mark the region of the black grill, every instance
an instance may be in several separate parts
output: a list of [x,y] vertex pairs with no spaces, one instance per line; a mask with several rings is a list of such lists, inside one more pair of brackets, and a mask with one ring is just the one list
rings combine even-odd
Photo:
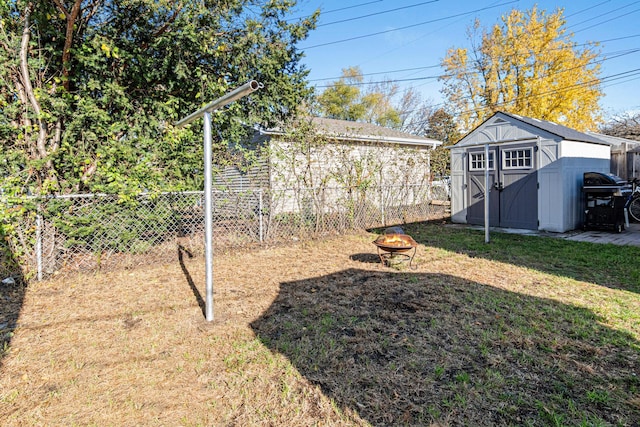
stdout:
[[585,172],[583,178],[583,189],[585,208],[585,216],[584,229],[593,228],[610,229],[620,233],[625,227],[625,209],[628,205],[632,192],[632,186],[626,181],[616,175],[597,172]]

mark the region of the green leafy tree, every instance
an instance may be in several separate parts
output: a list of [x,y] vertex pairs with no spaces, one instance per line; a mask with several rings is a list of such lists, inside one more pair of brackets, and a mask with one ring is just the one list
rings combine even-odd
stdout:
[[360,88],[364,80],[360,67],[350,67],[342,70],[343,75],[338,80],[334,82],[317,97],[317,101],[320,113],[329,118],[367,122],[383,126],[398,128],[402,123],[399,111],[393,105],[393,98],[398,94],[398,86],[390,82],[383,82],[372,85],[369,90],[363,92]]
[[450,175],[450,152],[448,147],[454,144],[460,139],[461,135],[455,122],[453,116],[443,109],[436,109],[428,118],[428,127],[425,136],[444,142],[431,153],[430,161],[431,173],[436,176]]
[[330,118],[356,121],[364,119],[366,111],[366,107],[362,101],[362,97],[360,89],[358,85],[362,83],[363,79],[361,71],[358,67],[351,67],[342,70],[342,77],[333,83],[319,95],[317,99],[321,113]]
[[245,136],[248,122],[271,125],[294,113],[296,108],[310,92],[305,81],[307,72],[300,64],[301,53],[295,47],[314,26],[317,15],[293,22],[285,18],[296,1],[222,0],[43,0],[36,2],[25,0],[5,0],[0,2],[0,59],[5,66],[0,70],[0,181],[5,193],[99,191],[122,194],[164,188],[193,188],[201,171],[201,138],[199,129],[177,131],[172,126],[178,119],[252,78],[265,84],[259,94],[234,103],[222,113],[213,115],[214,131],[220,145],[218,153],[225,151],[223,141],[235,142]]
[[502,18],[502,22],[487,30],[481,28],[478,20],[468,34],[473,48],[451,48],[442,63],[445,72],[442,78],[444,85],[443,92],[464,130],[470,130],[496,111],[500,110],[560,123],[579,130],[594,129],[601,118],[599,101],[602,96],[599,77],[600,68],[595,60],[599,52],[592,44],[580,49],[572,39],[572,34],[566,32],[562,9],[550,14],[535,7],[527,12],[513,10]]

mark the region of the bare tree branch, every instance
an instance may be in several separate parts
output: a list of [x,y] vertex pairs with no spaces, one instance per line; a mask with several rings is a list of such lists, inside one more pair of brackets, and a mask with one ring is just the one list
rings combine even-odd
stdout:
[[30,16],[33,8],[33,4],[29,3],[25,10],[24,24],[21,43],[20,56],[20,65],[22,84],[26,95],[34,111],[39,130],[36,145],[38,157],[42,159],[47,156],[46,143],[47,134],[45,125],[41,117],[42,113],[40,104],[35,95],[31,81],[28,65],[28,54],[30,38]]

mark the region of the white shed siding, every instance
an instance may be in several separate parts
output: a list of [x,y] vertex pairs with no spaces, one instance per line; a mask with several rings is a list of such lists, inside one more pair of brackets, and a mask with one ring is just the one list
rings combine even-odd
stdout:
[[561,141],[560,148],[560,157],[563,158],[573,157],[582,158],[601,159],[610,157],[611,147],[607,145],[590,144],[582,142],[570,141]]
[[564,195],[564,202],[566,207],[563,218],[563,229],[557,231],[564,231],[577,228],[582,225],[583,219],[584,205],[582,191],[584,172],[589,171],[608,173],[610,169],[610,147],[606,145],[601,145],[575,142],[571,141],[562,141],[560,144],[562,179]]
[[538,162],[539,167],[538,172],[538,181],[539,185],[538,198],[538,207],[539,229],[551,231],[558,231],[563,228],[562,213],[564,200],[563,191],[561,187],[562,177],[561,163],[558,161],[559,157],[559,141],[551,138],[539,138],[538,145]]
[[[583,204],[582,195],[583,175],[585,171],[608,172],[609,158],[581,157],[561,157],[554,162],[539,170],[538,177],[540,187],[539,194],[539,230],[561,232],[578,228],[583,223]],[[593,151],[586,149],[585,152],[593,153]]]
[[[325,190],[322,194],[314,197],[324,197],[323,206],[330,206],[332,201],[344,195],[334,189],[357,184],[353,178],[360,177],[368,187],[391,186],[423,185],[428,183],[430,173],[429,162],[431,147],[393,144],[333,141],[314,147],[306,153],[301,153],[298,144],[278,140],[274,138],[271,142],[272,157],[270,163],[271,167],[270,184],[276,198],[272,203],[273,213],[298,212],[313,201],[308,198],[313,194],[306,190],[322,186]],[[408,192],[406,201],[408,204],[421,203],[425,200],[416,200],[412,192]],[[373,203],[381,203],[375,198],[369,198]],[[362,169],[361,173],[355,171],[356,165]]]
[[467,195],[465,179],[465,150],[453,148],[451,151],[451,220],[455,223],[466,223],[467,205]]

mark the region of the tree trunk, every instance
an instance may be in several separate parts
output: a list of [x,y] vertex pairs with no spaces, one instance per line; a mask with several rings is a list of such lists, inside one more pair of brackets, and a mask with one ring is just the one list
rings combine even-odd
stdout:
[[38,129],[35,146],[31,140],[26,140],[30,150],[30,154],[37,160],[42,160],[46,159],[45,170],[40,171],[41,182],[48,177],[55,181],[55,176],[51,159],[47,159],[49,154],[47,147],[48,130],[46,124],[42,118],[42,109],[40,103],[36,97],[31,80],[28,62],[29,45],[31,36],[30,29],[30,16],[34,5],[30,2],[25,9],[24,24],[22,35],[20,53],[20,73],[21,85],[24,97],[23,101],[25,106],[25,121],[30,123],[28,116],[28,106],[30,105],[34,112],[36,125]]

